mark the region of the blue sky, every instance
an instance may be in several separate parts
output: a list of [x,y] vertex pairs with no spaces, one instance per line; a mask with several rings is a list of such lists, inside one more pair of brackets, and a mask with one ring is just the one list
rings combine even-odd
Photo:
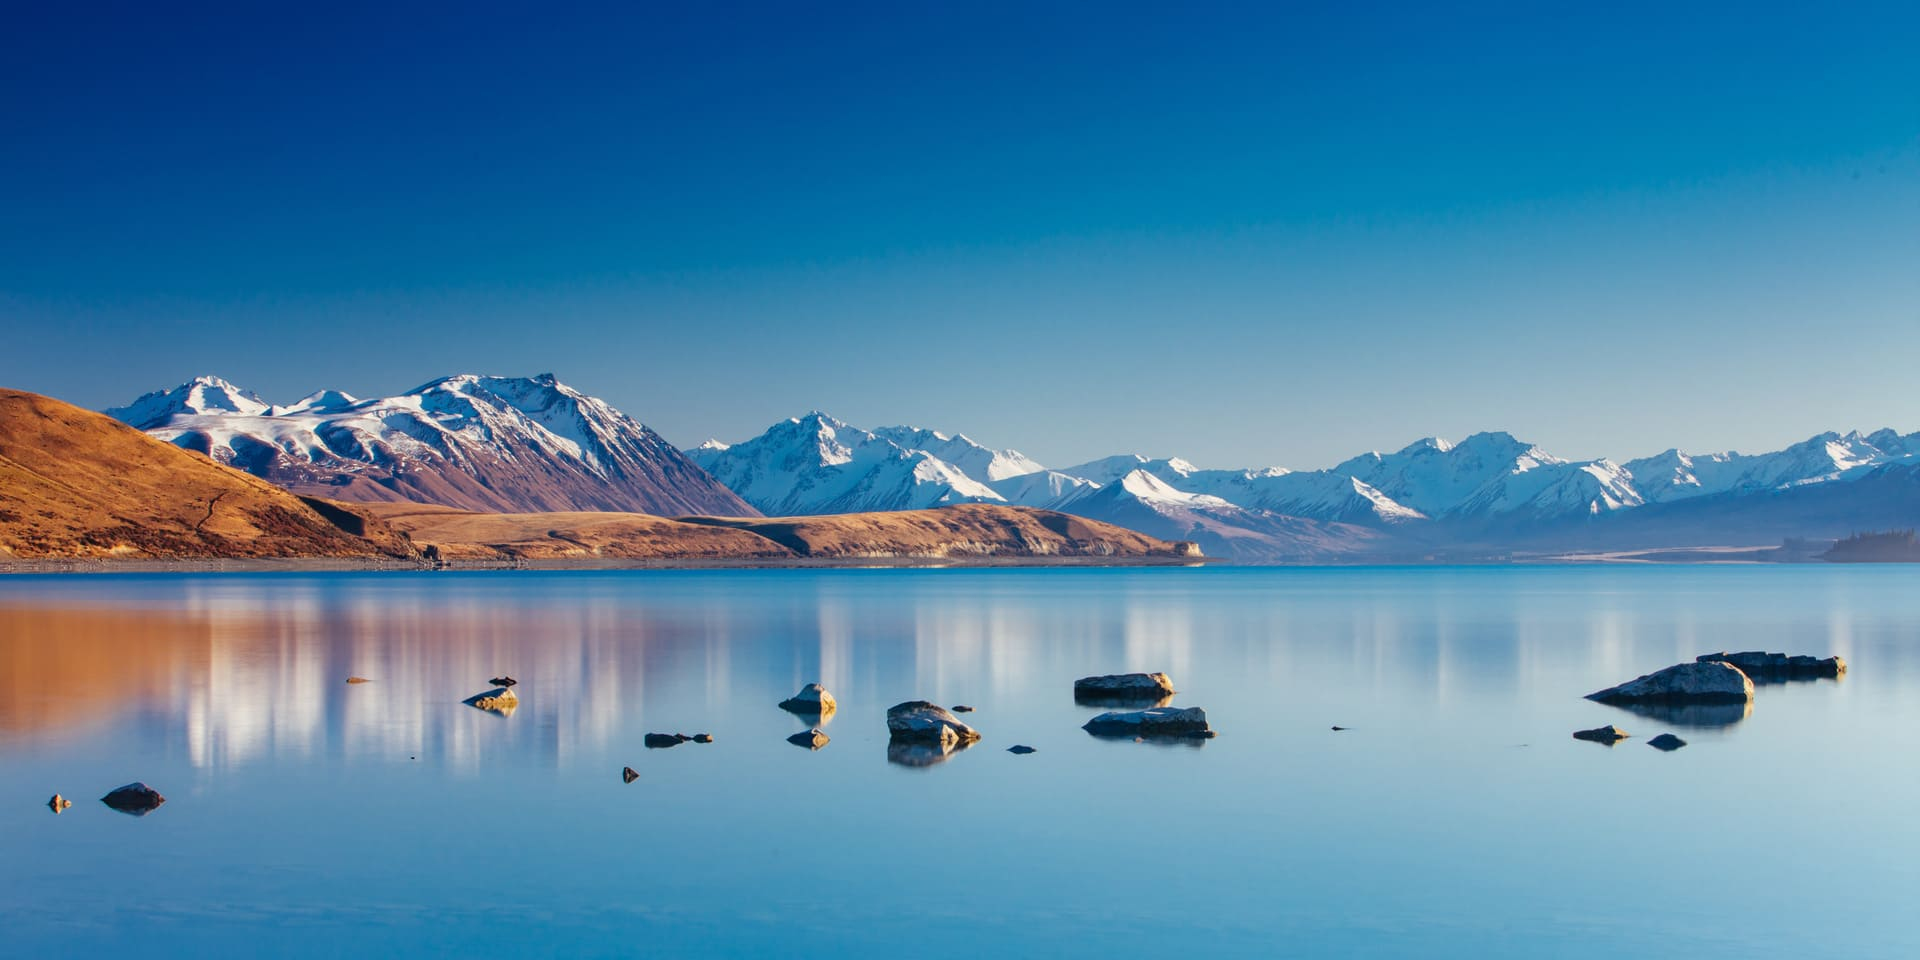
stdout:
[[955,430],[1059,464],[1130,450],[1218,465],[1317,466],[1428,436],[1502,428],[1570,457],[1778,446],[1827,428],[1920,427],[1920,15],[1909,6],[1499,5],[1439,11],[1424,5],[968,5],[509,7],[249,4],[161,15],[140,4],[12,10],[0,63],[0,382],[100,408],[207,371],[283,400],[327,385],[363,395],[395,392],[448,372],[554,373],[686,442],[753,435],[773,420],[819,407],[858,424],[904,422]]

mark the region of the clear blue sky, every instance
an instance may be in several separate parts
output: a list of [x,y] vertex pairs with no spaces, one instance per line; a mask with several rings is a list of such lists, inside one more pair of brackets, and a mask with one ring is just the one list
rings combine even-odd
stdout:
[[1059,464],[1125,450],[1186,457],[1206,465],[1317,465],[1422,437],[1504,428],[1564,455],[1631,457],[1667,447],[1769,449],[1826,428],[1920,426],[1920,12],[1910,5],[1515,4],[1441,13],[1433,5],[945,4],[539,7],[259,4],[160,14],[151,4],[15,6],[0,41],[0,382],[101,408],[208,371],[282,400],[325,386],[387,394],[449,372],[555,373],[686,442],[753,435],[773,420],[819,407],[858,424],[904,422],[955,430]]

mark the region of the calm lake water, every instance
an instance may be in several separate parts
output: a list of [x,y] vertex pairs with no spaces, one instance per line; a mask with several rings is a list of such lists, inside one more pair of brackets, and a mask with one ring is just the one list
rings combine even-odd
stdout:
[[[1369,569],[905,570],[0,577],[0,931],[12,956],[202,955],[1101,956],[1920,956],[1920,568],[1807,566]],[[1750,714],[1649,718],[1581,700],[1581,695],[1706,651],[1757,649],[1847,657],[1845,679],[1761,687]],[[1072,702],[1077,676],[1165,669],[1181,691],[1174,705],[1206,707],[1218,739],[1175,746],[1096,740],[1078,729],[1095,711]],[[914,697],[971,706],[984,741],[932,767],[889,763],[884,708]],[[785,742],[806,725],[774,705],[817,678],[840,699],[818,753]],[[130,780],[148,781],[168,802],[145,818],[113,812],[96,799]],[[462,704],[501,671],[519,678],[520,709],[504,718]],[[1612,722],[1635,735],[1614,748],[1570,739],[1571,731]],[[714,733],[717,742],[646,750],[646,732]],[[1672,754],[1645,745],[1663,731],[1690,741]],[[56,817],[43,804],[57,790],[76,804]]]

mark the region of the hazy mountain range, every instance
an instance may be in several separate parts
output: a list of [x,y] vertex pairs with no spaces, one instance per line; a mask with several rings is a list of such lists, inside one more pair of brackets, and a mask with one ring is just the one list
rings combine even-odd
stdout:
[[1056,510],[1170,539],[1198,541],[1209,554],[1250,561],[1471,559],[1511,553],[1775,544],[1788,537],[1825,538],[1920,522],[1920,433],[1826,433],[1772,453],[1661,454],[1624,461],[1563,459],[1503,432],[1478,433],[1456,443],[1429,437],[1391,453],[1366,452],[1326,470],[1202,469],[1184,460],[1128,454],[1052,469],[1015,450],[991,448],[962,435],[899,425],[861,429],[818,412],[776,423],[758,437],[732,444],[710,441],[681,453],[636,420],[545,375],[528,379],[464,375],[438,380],[396,397],[362,400],[329,390],[280,407],[217,378],[203,377],[108,413],[153,435],[298,490],[346,500],[414,500],[491,511],[627,510],[653,513],[786,516],[909,510],[961,503],[997,503]]

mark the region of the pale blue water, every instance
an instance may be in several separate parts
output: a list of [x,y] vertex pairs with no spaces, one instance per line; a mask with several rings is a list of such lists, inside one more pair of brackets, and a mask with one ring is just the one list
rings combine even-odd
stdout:
[[[145,955],[1008,956],[1912,957],[1920,952],[1912,911],[1920,874],[1920,568],[1882,567],[795,571],[0,577],[0,952],[13,956]],[[1722,647],[1847,656],[1845,680],[1762,687],[1750,716],[1719,727],[1683,727],[1583,701],[1581,694]],[[1077,729],[1093,712],[1070,699],[1076,676],[1139,669],[1170,671],[1185,705],[1205,706],[1220,737],[1197,747],[1097,741]],[[984,742],[930,769],[888,764],[883,710],[916,697],[974,705]],[[827,747],[815,754],[784,742],[803,725],[773,705],[818,678],[840,698]],[[502,670],[521,679],[522,708],[505,719],[460,704]],[[144,819],[112,812],[95,798],[139,778],[169,798]],[[1613,721],[1635,735],[1615,748],[1571,740],[1571,731]],[[647,732],[715,733],[717,743],[645,750]],[[1691,742],[1670,755],[1644,745],[1669,730]],[[56,790],[76,803],[57,817],[42,804]]]

